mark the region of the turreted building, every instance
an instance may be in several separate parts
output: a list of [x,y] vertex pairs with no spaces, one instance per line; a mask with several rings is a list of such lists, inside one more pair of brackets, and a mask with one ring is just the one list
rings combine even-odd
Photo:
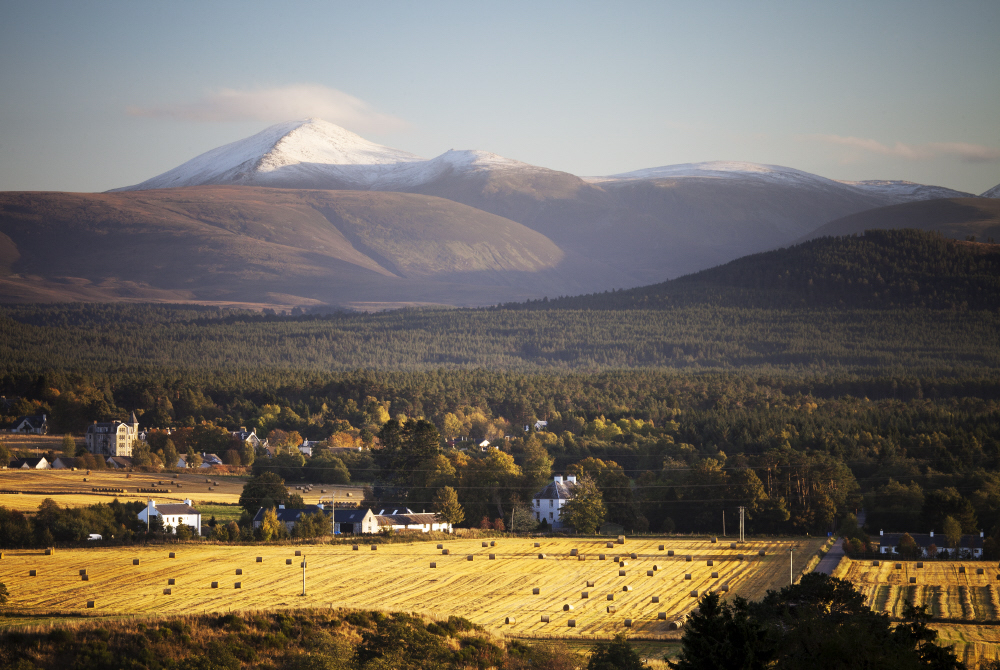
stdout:
[[132,456],[132,443],[139,438],[138,421],[133,412],[128,423],[123,423],[118,421],[108,422],[95,422],[88,427],[86,433],[86,449],[94,454],[106,457],[113,456]]

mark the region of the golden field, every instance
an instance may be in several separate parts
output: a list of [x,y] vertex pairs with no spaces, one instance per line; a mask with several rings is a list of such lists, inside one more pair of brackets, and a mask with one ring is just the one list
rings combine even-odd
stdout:
[[[935,619],[946,619],[950,621],[932,624],[945,644],[955,644],[960,657],[972,668],[982,658],[992,659],[1000,657],[1000,626],[980,623],[1000,621],[1000,570],[995,563],[983,561],[924,561],[919,569],[914,561],[880,560],[880,566],[874,566],[872,560],[843,560],[835,575],[850,580],[875,611],[884,612],[893,617],[902,617],[905,600],[925,606]],[[915,584],[910,583],[911,578],[917,579]],[[976,574],[980,568],[984,574]]]
[[[52,498],[61,506],[77,507],[110,501],[117,497],[121,502],[142,501],[151,498],[163,503],[180,502],[188,497],[197,503],[237,504],[246,480],[242,477],[213,473],[210,468],[194,472],[177,474],[165,473],[124,472],[111,470],[97,471],[35,470],[0,470],[0,491],[18,491],[22,493],[0,493],[0,506],[27,512],[35,511],[44,498]],[[347,486],[315,485],[311,492],[304,493],[291,486],[292,492],[301,494],[307,504],[315,504],[321,496],[335,492],[340,501],[361,500],[363,493],[361,487]],[[94,487],[126,489],[124,495],[94,492]],[[139,488],[167,488],[169,493],[147,494],[138,492]]]
[[[674,639],[682,633],[668,631],[668,625],[697,605],[690,593],[730,587],[730,593],[756,598],[789,582],[788,548],[793,546],[797,573],[825,541],[820,539],[750,541],[737,550],[721,539],[716,545],[705,539],[630,539],[607,549],[604,539],[541,539],[537,548],[532,540],[500,538],[494,547],[482,547],[482,540],[454,539],[443,542],[450,555],[443,555],[434,542],[380,543],[374,551],[364,542],[355,552],[350,544],[282,546],[241,546],[186,544],[136,548],[58,549],[48,557],[41,550],[5,551],[0,563],[0,579],[10,590],[9,610],[25,614],[86,612],[87,600],[95,600],[94,614],[168,615],[201,612],[309,607],[340,607],[414,612],[435,616],[460,615],[497,632],[519,636],[608,637],[624,630],[624,619],[633,619],[632,635],[652,639]],[[306,558],[306,596],[302,597],[302,573],[297,548]],[[82,581],[79,571],[87,569],[89,581]],[[614,557],[624,557],[626,567],[614,562]],[[505,625],[505,617],[514,617],[517,623]],[[569,554],[577,548],[585,560]],[[548,615],[551,622],[541,623],[541,615]]]

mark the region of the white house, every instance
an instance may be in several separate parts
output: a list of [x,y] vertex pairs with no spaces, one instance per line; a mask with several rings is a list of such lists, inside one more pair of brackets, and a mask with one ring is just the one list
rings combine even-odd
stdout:
[[225,464],[219,456],[211,453],[201,452],[202,462],[199,468],[209,468],[215,466],[221,466]]
[[537,521],[546,520],[549,526],[553,528],[565,527],[560,518],[561,508],[573,497],[575,488],[577,483],[574,475],[567,476],[564,481],[564,477],[556,475],[550,484],[533,496],[534,510]]
[[[982,554],[984,538],[984,532],[980,532],[978,536],[972,535],[963,535],[958,548],[950,547],[946,536],[942,535],[935,536],[935,532],[931,530],[928,534],[910,533],[910,537],[914,540],[922,557],[929,556],[928,548],[933,545],[935,549],[935,554],[945,550],[953,556],[962,551],[969,551],[975,559],[981,558]],[[900,543],[906,533],[884,533],[881,529],[877,541],[878,547],[877,552],[883,554],[898,554]]]
[[51,469],[72,469],[76,467],[76,459],[72,457],[61,456],[54,459],[51,465]]
[[32,458],[24,458],[11,461],[9,467],[11,469],[50,469],[51,466],[45,457],[36,457]]
[[549,422],[540,420],[535,422],[534,429],[536,432],[541,431],[546,429]]
[[184,525],[193,527],[197,535],[201,536],[201,513],[193,507],[192,499],[185,499],[183,504],[171,504],[157,505],[155,500],[149,500],[147,507],[138,514],[139,521],[145,523],[150,516],[160,516],[166,529],[176,534],[177,526]]
[[47,415],[43,415],[23,416],[17,419],[10,427],[10,432],[24,434],[34,434],[43,435],[48,433]]
[[[334,528],[336,534],[372,534],[378,532],[379,528],[376,515],[369,509],[353,508],[334,510]],[[278,521],[284,524],[287,530],[291,532],[298,521],[305,515],[321,513],[328,517],[330,511],[329,507],[320,504],[313,507],[298,509],[287,508],[283,505],[279,505],[275,511]],[[252,522],[255,529],[261,527],[266,511],[260,507]]]
[[308,457],[312,457],[314,449],[324,446],[327,441],[313,440],[315,441],[305,440],[303,442],[297,449],[304,455]]
[[376,517],[379,528],[387,528],[395,532],[408,530],[413,531],[420,531],[425,533],[435,531],[452,533],[452,525],[439,518],[437,514],[431,513],[414,513],[408,509],[403,510],[393,510],[391,514],[386,514],[384,509]]

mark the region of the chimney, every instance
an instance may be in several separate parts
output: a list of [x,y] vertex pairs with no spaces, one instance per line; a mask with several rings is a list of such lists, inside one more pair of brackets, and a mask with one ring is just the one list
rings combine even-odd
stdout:
[[884,536],[884,531],[882,530],[880,530],[880,536]]
[[570,475],[566,478],[569,483],[573,483],[576,484],[576,476],[574,475]]
[[557,483],[562,483],[563,479],[563,477],[559,475],[555,475],[557,476],[554,476],[554,482]]
[[929,537],[933,538],[934,536],[934,532],[932,529],[929,534]]
[[193,506],[193,502],[192,499],[186,499],[183,501],[185,505],[192,506]]
[[285,509],[285,505],[283,504],[279,504],[278,507],[279,510],[281,510]]
[[983,538],[984,536],[984,532],[982,531],[980,531],[980,538]]
[[149,500],[147,508],[150,509],[155,510],[156,506],[156,504],[155,500]]

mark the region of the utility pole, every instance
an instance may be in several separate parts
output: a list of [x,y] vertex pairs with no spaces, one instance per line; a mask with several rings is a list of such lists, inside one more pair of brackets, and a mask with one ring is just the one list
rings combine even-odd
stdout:
[[789,548],[790,560],[790,585],[794,584],[793,571],[793,548]]
[[725,522],[725,511],[723,508],[722,513],[723,537],[727,536],[726,535]]
[[306,594],[305,587],[305,578],[306,568],[307,564],[305,555],[303,555],[301,564],[302,570],[302,594],[303,598]]
[[744,544],[745,540],[744,519],[745,507],[738,507],[740,516],[739,521],[739,542]]
[[147,498],[147,535],[149,534],[150,530],[150,518],[151,514],[150,507],[150,502],[151,500]]

